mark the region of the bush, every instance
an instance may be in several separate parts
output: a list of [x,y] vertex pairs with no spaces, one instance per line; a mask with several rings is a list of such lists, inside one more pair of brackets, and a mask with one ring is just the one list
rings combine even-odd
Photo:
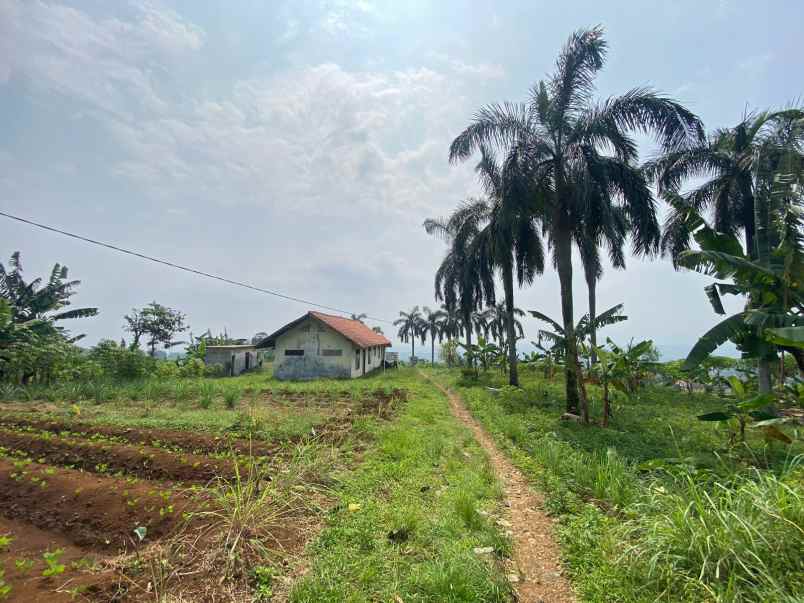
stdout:
[[201,377],[205,376],[207,372],[207,368],[203,360],[196,358],[191,358],[179,367],[178,374],[180,377],[187,378]]
[[138,349],[129,349],[110,340],[103,340],[90,350],[88,357],[102,367],[105,377],[123,379],[140,379],[150,376],[155,373],[157,361]]

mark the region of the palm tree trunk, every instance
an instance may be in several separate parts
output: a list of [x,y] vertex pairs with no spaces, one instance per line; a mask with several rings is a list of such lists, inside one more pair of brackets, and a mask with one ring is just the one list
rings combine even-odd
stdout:
[[472,331],[471,312],[465,316],[465,333],[467,350],[469,367],[472,368],[474,367],[474,358],[469,350],[472,344]]
[[434,346],[435,342],[434,337],[431,332],[431,365],[434,365]]
[[771,390],[771,362],[763,358],[760,358],[758,362],[758,389],[760,393],[769,393]]
[[411,339],[411,364],[413,364],[415,357],[415,337],[414,335]]
[[566,386],[566,409],[568,413],[579,414],[579,399],[577,365],[577,344],[575,336],[573,309],[571,248],[571,239],[570,230],[558,227],[556,235],[556,256],[560,287],[563,325],[566,344],[565,372]]
[[505,298],[506,316],[506,337],[508,349],[509,371],[509,386],[519,387],[516,346],[515,320],[514,311],[515,306],[514,301],[513,272],[513,267],[509,265],[503,269],[503,281]]
[[594,323],[596,316],[596,280],[595,276],[587,273],[586,277],[588,292],[588,299],[590,326],[591,360],[591,364],[593,365],[597,363],[597,358],[596,349],[597,345],[596,330]]

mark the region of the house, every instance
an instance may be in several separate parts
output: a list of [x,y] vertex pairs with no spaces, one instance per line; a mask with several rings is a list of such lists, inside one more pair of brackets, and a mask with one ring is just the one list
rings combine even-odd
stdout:
[[374,331],[360,321],[315,311],[311,311],[284,326],[258,343],[257,349],[274,348],[273,374],[278,379],[291,380],[307,380],[325,377],[332,378],[355,378],[369,373],[383,366],[385,348],[392,343],[381,334]]
[[255,345],[251,344],[228,344],[226,345],[207,345],[205,353],[205,364],[209,366],[217,364],[223,366],[223,375],[235,376],[244,372],[262,365],[262,353],[257,351]]

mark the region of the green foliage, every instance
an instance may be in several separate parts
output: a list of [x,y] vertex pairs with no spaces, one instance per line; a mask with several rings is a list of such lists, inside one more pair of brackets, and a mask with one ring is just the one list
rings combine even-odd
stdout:
[[154,301],[141,310],[133,309],[131,314],[124,316],[125,324],[125,330],[133,334],[132,349],[138,349],[141,337],[147,337],[147,344],[150,349],[150,355],[154,357],[157,345],[161,345],[166,349],[185,342],[174,341],[174,336],[190,328],[185,323],[185,315],[179,311],[162,305]]
[[48,550],[42,554],[43,559],[45,562],[47,567],[43,570],[42,575],[44,577],[51,577],[61,575],[65,570],[65,565],[60,563],[61,558],[64,553],[63,549],[58,548],[52,551]]
[[8,598],[13,588],[6,582],[4,578],[5,574],[4,570],[0,569],[0,601]]
[[156,370],[157,362],[139,349],[129,349],[111,340],[102,340],[90,350],[89,357],[101,366],[105,375],[109,378],[116,379],[140,379],[152,375]]
[[722,398],[706,394],[682,395],[668,388],[643,385],[638,398],[622,397],[612,417],[613,430],[558,421],[563,408],[561,383],[546,381],[529,371],[522,389],[502,388],[494,395],[484,386],[466,384],[454,373],[438,372],[459,389],[473,413],[510,453],[513,460],[545,493],[547,507],[559,517],[562,551],[577,590],[583,600],[612,603],[664,600],[708,601],[792,602],[804,587],[799,566],[804,547],[802,473],[803,449],[800,442],[789,444],[767,439],[760,429],[747,429],[745,443],[723,449],[718,424],[699,421],[694,417],[723,408]]

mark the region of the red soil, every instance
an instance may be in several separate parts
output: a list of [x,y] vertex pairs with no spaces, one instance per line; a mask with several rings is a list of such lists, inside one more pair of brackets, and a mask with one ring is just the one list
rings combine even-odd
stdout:
[[[170,491],[153,483],[129,483],[125,480],[93,475],[73,470],[49,468],[32,462],[24,466],[0,458],[0,511],[7,519],[21,520],[53,533],[62,535],[76,546],[110,552],[117,552],[132,548],[133,530],[139,526],[147,526],[149,540],[155,539],[168,533],[178,522],[182,512],[188,508],[187,500],[173,493],[166,501],[159,494]],[[167,505],[173,505],[172,512]],[[40,486],[44,480],[46,487]]]

